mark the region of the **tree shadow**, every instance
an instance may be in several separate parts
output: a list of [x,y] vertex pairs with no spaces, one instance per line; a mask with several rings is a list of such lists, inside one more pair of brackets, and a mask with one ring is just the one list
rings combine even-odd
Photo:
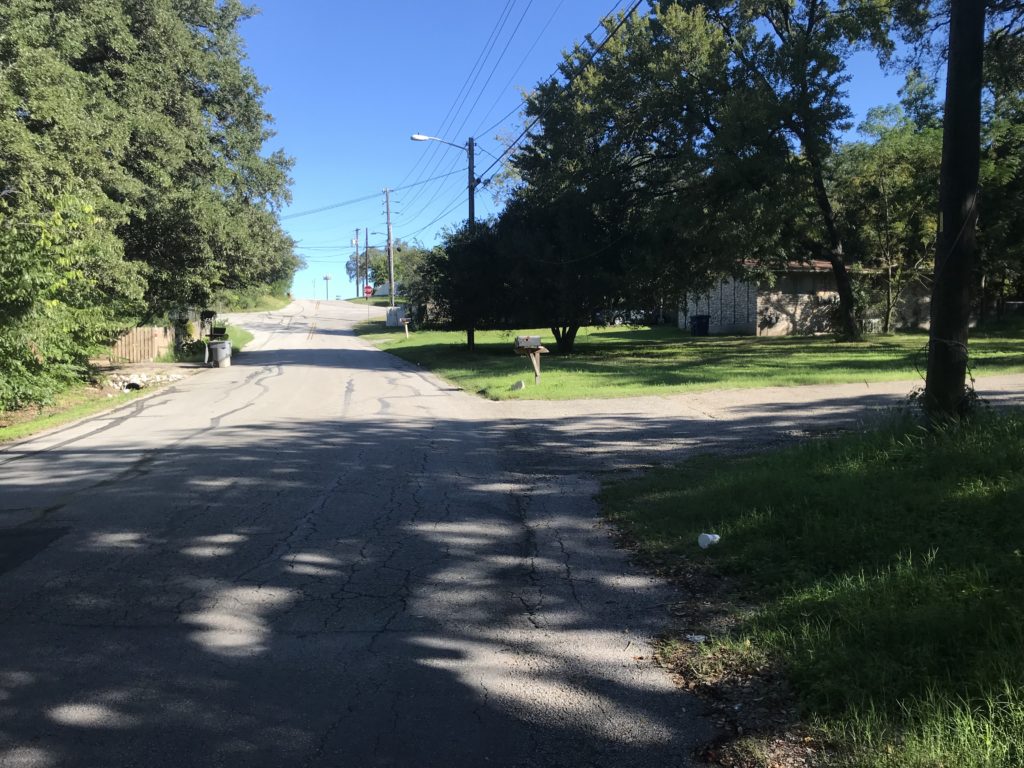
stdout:
[[[675,593],[631,566],[596,522],[594,473],[632,468],[683,451],[742,451],[779,439],[790,429],[855,423],[865,416],[864,398],[838,398],[809,412],[799,403],[735,410],[731,420],[604,414],[588,418],[374,418],[250,423],[230,400],[206,429],[162,428],[160,446],[133,452],[114,441],[58,442],[47,451],[7,450],[1,479],[0,550],[13,553],[0,580],[0,766],[243,765],[587,766],[686,765],[694,745],[711,734],[694,699],[677,691],[648,657],[646,639],[664,629]],[[263,376],[282,365],[395,371],[394,359],[369,349],[250,352],[238,358],[245,377]],[[895,399],[880,397],[869,406],[887,408]]]
[[[184,429],[156,453],[69,444],[43,454],[15,454],[3,469],[4,512],[32,513],[31,530],[62,530],[64,536],[33,544],[1,578],[5,598],[0,612],[0,766],[268,765],[679,765],[708,731],[689,700],[646,657],[644,638],[660,631],[671,592],[630,567],[593,519],[593,482],[544,473],[533,443],[507,422],[428,421],[394,424],[352,420],[320,424],[247,424],[216,429],[216,439],[191,439]],[[20,529],[0,529],[0,541],[16,549]],[[37,480],[44,467],[52,468],[44,485]]]

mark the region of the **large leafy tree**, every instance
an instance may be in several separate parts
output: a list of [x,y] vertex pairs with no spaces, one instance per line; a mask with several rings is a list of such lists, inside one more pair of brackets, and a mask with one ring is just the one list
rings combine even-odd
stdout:
[[[238,27],[251,11],[236,0],[11,0],[0,5],[0,189],[4,203],[4,223],[8,228],[44,220],[52,233],[64,231],[51,217],[66,210],[86,211],[98,221],[57,237],[31,241],[12,230],[5,233],[26,274],[44,275],[58,256],[57,241],[79,254],[104,255],[108,275],[132,275],[132,287],[124,295],[145,300],[109,303],[120,312],[117,322],[124,329],[145,315],[158,316],[176,307],[206,303],[214,290],[287,282],[298,262],[275,214],[288,195],[290,161],[280,152],[265,154],[270,120],[262,105],[263,90],[246,64]],[[108,301],[93,291],[83,291],[83,297]],[[76,339],[78,329],[69,325],[68,339]],[[23,280],[9,270],[3,280]],[[5,283],[0,289],[7,298],[14,294]],[[4,352],[20,360],[27,353]],[[4,311],[5,324],[15,315]]]
[[535,322],[551,325],[561,351],[570,351],[579,325],[592,321],[596,313],[622,306],[643,307],[676,302],[686,291],[707,284],[710,275],[736,264],[736,252],[728,247],[730,238],[709,224],[709,215],[716,207],[711,167],[708,82],[720,80],[727,59],[724,36],[699,13],[671,4],[650,14],[606,20],[606,39],[599,47],[589,42],[565,54],[558,76],[540,84],[527,101],[525,113],[532,126],[527,141],[511,160],[517,185],[501,223],[502,240],[514,248],[522,271],[528,275],[520,293]]
[[848,82],[847,62],[852,52],[872,45],[886,57],[891,51],[891,12],[887,3],[853,1],[836,3],[828,0],[712,0],[683,3],[688,7],[705,10],[708,20],[719,27],[731,46],[727,76],[717,84],[715,96],[721,103],[715,138],[736,143],[737,133],[743,150],[734,163],[740,169],[749,161],[759,171],[752,178],[761,178],[766,168],[776,167],[786,177],[797,208],[780,214],[792,222],[800,222],[804,199],[813,201],[813,214],[790,233],[793,239],[784,246],[801,245],[809,249],[805,256],[824,258],[831,263],[840,300],[841,334],[850,339],[859,337],[853,286],[848,267],[848,253],[830,182],[831,159],[838,146],[841,132],[849,127],[851,115],[843,86]]
[[479,329],[509,327],[513,311],[510,272],[501,260],[496,224],[493,220],[470,223],[445,231],[441,244],[425,256],[416,283],[415,299],[429,305],[435,321],[466,332],[468,349],[475,350],[475,331]]
[[[937,185],[941,145],[941,126],[932,111],[916,112],[913,118],[906,110],[915,104],[872,109],[859,129],[866,140],[844,144],[834,160],[834,194],[847,241],[867,273],[864,279],[879,289],[884,332],[892,330],[900,304],[913,286],[922,283],[931,271],[935,241],[934,211],[937,204]],[[919,97],[916,77],[906,93]]]

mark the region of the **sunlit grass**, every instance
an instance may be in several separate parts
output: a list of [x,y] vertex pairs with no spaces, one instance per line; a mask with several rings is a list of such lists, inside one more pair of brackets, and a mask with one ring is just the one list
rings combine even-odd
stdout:
[[[1020,766],[1024,760],[1024,500],[1024,411],[1005,415],[987,415],[970,425],[928,435],[906,425],[882,432],[817,441],[798,448],[739,458],[708,457],[608,486],[602,495],[607,514],[637,540],[645,553],[669,563],[696,559],[735,579],[754,613],[740,618],[736,636],[714,641],[732,653],[780,660],[798,694],[807,719],[836,741],[851,764],[867,766]],[[721,533],[722,543],[704,554],[694,543],[701,530]]]
[[[861,343],[842,343],[826,337],[716,337],[694,338],[674,328],[583,328],[572,356],[554,355],[555,344],[549,329],[477,332],[476,352],[468,352],[463,332],[416,331],[406,340],[401,330],[387,329],[381,320],[361,324],[356,330],[384,350],[435,372],[465,389],[491,399],[565,399],[660,395],[703,389],[882,381],[919,378],[926,365],[926,335],[916,334],[872,337]],[[972,365],[976,375],[1024,371],[1024,334],[977,337],[971,340]],[[542,381],[535,386],[529,361],[512,353],[515,335],[539,335],[553,353],[542,357]],[[526,382],[526,389],[514,393],[510,388],[518,379]]]
[[63,425],[122,404],[146,393],[140,391],[118,392],[109,396],[91,385],[81,384],[67,390],[56,397],[52,404],[35,409],[27,409],[13,413],[0,414],[0,443],[21,439],[45,430]]

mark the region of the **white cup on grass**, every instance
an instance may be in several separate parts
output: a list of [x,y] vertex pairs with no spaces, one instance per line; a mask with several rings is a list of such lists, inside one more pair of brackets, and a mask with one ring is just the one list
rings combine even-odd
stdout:
[[698,537],[697,542],[700,548],[706,549],[720,541],[720,537],[718,534],[708,533],[701,533]]

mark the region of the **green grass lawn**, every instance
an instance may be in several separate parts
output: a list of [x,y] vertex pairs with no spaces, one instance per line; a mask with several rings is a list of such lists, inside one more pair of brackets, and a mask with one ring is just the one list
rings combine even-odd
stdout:
[[[361,324],[356,330],[382,349],[431,370],[463,388],[491,399],[571,399],[673,394],[685,390],[890,380],[916,377],[925,367],[926,334],[910,334],[872,337],[861,343],[841,343],[825,337],[715,337],[693,338],[678,329],[613,327],[582,329],[572,356],[549,354],[542,357],[542,382],[534,387],[531,363],[511,351],[515,334],[537,334],[552,351],[555,345],[549,329],[508,332],[492,331],[478,332],[475,353],[467,351],[463,332],[415,331],[407,341],[400,329],[387,329],[381,320]],[[978,335],[970,340],[975,375],[1024,371],[1024,332]],[[528,385],[517,393],[509,389],[520,378]]]
[[56,397],[52,404],[34,409],[24,409],[10,413],[0,413],[0,443],[17,440],[115,407],[148,393],[143,391],[118,392],[109,397],[95,387],[85,384],[81,384],[70,388]]
[[[386,296],[372,296],[368,298],[360,296],[345,299],[346,301],[364,306],[385,307],[390,306],[390,297]],[[396,295],[396,305],[402,305],[402,297]]]
[[[806,722],[839,750],[841,763],[862,766],[984,766],[1006,768],[1024,763],[1024,410],[1002,415],[985,414],[972,424],[929,434],[904,424],[885,431],[818,440],[799,447],[744,457],[706,457],[605,486],[602,496],[605,513],[636,543],[642,556],[663,567],[704,568],[731,579],[738,597],[732,632],[699,646],[680,641],[667,643],[668,651],[690,648],[690,674],[710,676],[714,666],[779,664],[796,692]],[[695,545],[701,531],[720,533],[722,542],[704,552]]]

